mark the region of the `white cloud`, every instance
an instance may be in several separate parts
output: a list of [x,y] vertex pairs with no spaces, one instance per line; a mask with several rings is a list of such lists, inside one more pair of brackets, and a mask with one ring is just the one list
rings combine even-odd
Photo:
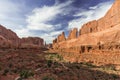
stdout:
[[64,7],[65,7],[71,4],[73,1],[69,0],[71,1],[68,1],[64,3],[58,4],[57,2],[55,5],[51,6],[44,6],[41,8],[37,8],[33,9],[32,13],[29,15],[27,15],[27,19],[26,20],[28,24],[27,27],[29,30],[38,30],[46,32],[47,33],[42,33],[37,36],[40,36],[41,38],[45,38],[44,39],[47,43],[51,43],[54,38],[55,40],[55,37],[61,33],[63,32],[61,31],[55,31],[55,29],[60,27],[61,24],[55,25],[47,23],[47,21],[51,21],[56,19],[56,16],[57,18],[59,14],[62,15],[64,15],[63,12],[66,13],[67,13],[67,12]]
[[101,3],[95,6],[89,7],[89,10],[81,9],[82,10],[74,15],[74,16],[81,17],[77,19],[75,19],[73,20],[68,23],[69,25],[68,29],[71,29],[76,27],[77,28],[81,28],[82,25],[90,21],[99,19],[100,18],[104,16],[108,10],[112,5],[112,2],[111,1],[107,2]]
[[[70,8],[71,6],[69,6],[70,4],[75,0],[68,0],[67,2],[63,3],[56,2],[56,4],[52,6],[44,6],[40,8],[34,8],[33,10],[33,7],[29,7],[23,3],[14,2],[11,0],[0,0],[0,24],[1,24],[10,29],[11,29],[16,32],[19,37],[36,36],[38,36],[44,38],[47,43],[53,42],[51,41],[58,35],[63,32],[63,30],[59,30],[60,29],[62,25],[61,24],[63,23],[56,25],[54,25],[46,22],[51,21],[52,21],[56,19],[60,15],[67,15],[73,8]],[[111,3],[102,3],[96,6],[90,7],[90,10],[86,11],[88,10],[81,9],[79,10],[83,10],[75,14],[74,16],[80,17],[78,16],[84,16],[84,17],[77,19],[73,20],[70,22],[69,23],[69,29],[75,27],[79,27],[79,29],[81,25],[93,19],[97,19],[103,16],[111,5]],[[28,14],[25,12],[32,10],[33,11],[29,13],[31,14]],[[36,30],[40,31],[39,30],[44,32],[45,33],[39,32],[35,32]],[[66,9],[67,5],[70,9]],[[59,31],[54,31],[58,29]],[[29,32],[32,30],[34,32]],[[25,16],[26,15],[28,16]]]
[[25,27],[26,25],[25,19],[26,19],[25,15],[28,9],[29,11],[29,9],[24,3],[24,1],[19,3],[18,2],[14,2],[11,0],[0,0],[0,24],[4,26],[9,29],[10,29],[16,33],[19,37],[25,37],[33,35],[29,30],[29,29]]
[[31,36],[32,35],[29,31],[28,29],[22,28],[20,29],[16,29],[15,31],[18,35],[19,33],[19,36],[20,38],[25,37]]
[[41,38],[45,38],[44,39],[47,43],[51,43],[53,39],[54,40],[56,37],[57,36],[63,32],[63,30],[59,30],[61,31],[54,31],[48,34],[47,33],[39,35]]
[[41,8],[35,8],[32,12],[33,14],[29,16],[28,17],[27,22],[29,23],[33,22],[34,23],[39,23],[49,21],[56,17],[57,14],[61,13],[61,9],[60,11],[57,6],[47,7],[49,6],[45,6]]
[[35,8],[30,15],[28,15],[26,20],[28,23],[27,27],[32,30],[40,30],[49,31],[47,30],[51,31],[54,30],[54,25],[48,24],[46,24],[47,21],[51,21],[55,19],[58,15],[58,14],[62,14],[64,12],[65,14],[65,8],[63,8],[71,4],[73,2],[71,1],[67,1],[67,2],[59,4],[55,4],[54,6],[44,6],[41,8]]
[[22,7],[25,5],[21,4],[15,3],[10,0],[0,0],[0,24],[1,24],[7,27],[8,28],[13,30],[18,28],[21,23],[22,26],[23,23],[21,22],[24,22],[24,17],[23,19],[20,15],[20,13],[22,13],[24,8]]

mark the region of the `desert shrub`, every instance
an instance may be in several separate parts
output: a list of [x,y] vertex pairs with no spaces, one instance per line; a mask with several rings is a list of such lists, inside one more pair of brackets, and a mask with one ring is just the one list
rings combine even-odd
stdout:
[[114,79],[118,79],[120,77],[118,75],[114,74],[112,74],[112,76]]
[[89,62],[82,62],[79,64],[85,65],[89,67],[96,67],[96,66]]
[[47,60],[47,66],[50,67],[51,67],[53,62],[51,61],[53,60]]
[[43,66],[39,63],[36,67],[41,67]]
[[3,73],[3,75],[5,75],[10,71],[7,69],[5,69]]
[[54,68],[60,67],[62,65],[57,62],[52,63],[54,64]]
[[116,70],[114,65],[110,64],[102,66],[102,69],[105,70],[114,70],[115,71]]
[[17,73],[17,69],[13,69],[12,71],[13,73]]
[[63,57],[57,54],[53,53],[49,54],[46,56],[47,61],[48,60],[59,61],[61,61],[63,60]]
[[8,66],[10,68],[13,66],[11,62]]
[[55,80],[55,78],[53,77],[46,76],[41,79],[43,80]]
[[35,75],[34,74],[34,73],[30,71],[26,70],[24,70],[20,72],[20,77],[23,78],[27,78]]

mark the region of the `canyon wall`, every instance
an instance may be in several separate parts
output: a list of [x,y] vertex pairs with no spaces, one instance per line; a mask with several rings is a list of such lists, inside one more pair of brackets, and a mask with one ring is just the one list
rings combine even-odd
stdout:
[[118,44],[120,44],[120,7],[119,3],[120,5],[120,0],[115,0],[115,1],[110,9],[106,14],[105,16],[97,20],[94,20],[87,23],[83,25],[79,31],[79,34],[77,30],[78,29],[75,29],[71,30],[69,34],[67,39],[62,41],[58,41],[57,39],[53,40],[53,49],[60,52],[75,53],[82,53],[89,52],[95,50],[113,50],[118,49],[120,48]]
[[15,34],[17,33],[15,33],[9,29],[7,29],[1,25],[0,26],[0,30],[1,42],[0,46],[2,47],[6,47],[10,48],[17,47],[20,45],[20,40],[18,36]]
[[21,46],[19,47],[24,48],[38,48],[44,46],[44,40],[42,38],[36,37],[28,37],[26,38],[22,38],[21,41]]
[[33,37],[23,38],[21,39],[17,36],[18,35],[11,30],[9,29],[6,29],[4,26],[0,25],[0,48],[38,48],[44,46],[44,40],[41,38],[37,37]]

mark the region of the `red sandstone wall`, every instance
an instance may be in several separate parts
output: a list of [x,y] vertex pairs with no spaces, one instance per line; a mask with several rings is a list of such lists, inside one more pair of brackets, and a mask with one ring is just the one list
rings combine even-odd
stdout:
[[36,37],[30,37],[26,38],[23,38],[19,41],[21,41],[21,46],[19,47],[24,48],[38,48],[44,46],[44,40],[42,38]]
[[97,26],[98,28],[98,23],[95,19],[94,21],[89,22],[83,25],[81,29],[80,30],[80,31],[79,35],[91,33],[96,32],[98,31]]
[[[6,39],[9,44],[10,42],[10,46],[8,47],[18,47],[20,43],[20,41],[19,37],[16,35],[17,34],[12,31],[8,29],[7,29],[1,25],[0,26],[0,36],[1,36]],[[4,46],[4,45],[3,44],[3,46]]]
[[98,20],[91,21],[83,25],[79,32],[79,36],[80,37],[76,37],[76,35],[78,32],[75,30],[74,29],[70,31],[69,36],[68,34],[68,39],[65,41],[60,42],[56,42],[56,40],[52,41],[54,42],[53,47],[56,50],[58,50],[62,52],[68,52],[79,53],[87,51],[89,51],[89,48],[96,46],[98,47],[99,46],[109,44],[115,43],[115,45],[120,43],[120,35],[119,37],[120,33],[120,0],[116,0],[112,7],[110,9],[106,14],[106,15]]
[[61,42],[66,40],[64,32],[61,32],[63,33],[59,35],[57,39],[57,42]]
[[77,28],[74,28],[74,29],[70,31],[68,36],[68,40],[74,39],[78,37],[78,32]]
[[36,37],[32,37],[24,38],[20,39],[17,35],[17,34],[10,30],[5,28],[4,26],[0,25],[0,48],[24,48],[22,47],[27,48],[29,48],[27,47],[32,48],[32,47],[36,48],[44,46],[44,40],[42,38]]

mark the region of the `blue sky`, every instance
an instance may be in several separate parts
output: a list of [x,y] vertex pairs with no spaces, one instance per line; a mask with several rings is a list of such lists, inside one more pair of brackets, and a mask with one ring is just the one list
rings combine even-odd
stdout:
[[69,32],[72,28],[76,28],[80,29],[83,24],[87,22],[92,20],[96,20],[100,18],[105,15],[105,14],[111,6],[113,4],[114,0],[0,0],[0,24],[1,24],[7,28],[8,28],[12,30],[17,33],[18,36],[20,37],[37,36],[43,38],[47,43],[51,43],[54,38],[62,32],[64,31],[66,35],[67,36]]

